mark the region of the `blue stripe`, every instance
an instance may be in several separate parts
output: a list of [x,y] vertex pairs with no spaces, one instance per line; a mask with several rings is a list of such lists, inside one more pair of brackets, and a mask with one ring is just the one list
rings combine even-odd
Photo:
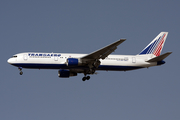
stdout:
[[[88,67],[84,66],[69,67],[65,64],[31,64],[27,63],[29,64],[25,63],[23,64],[21,63],[17,64],[11,64],[17,67],[27,68],[38,69],[88,69]],[[115,66],[105,65],[101,65],[96,69],[99,70],[109,70],[122,71],[131,70],[143,68],[143,67],[126,66]]]
[[146,54],[152,54],[153,49],[157,41],[156,39],[155,41],[151,46]]
[[36,64],[32,63],[34,64],[30,63],[18,63],[14,64],[11,64],[18,67],[28,68],[41,69],[56,69],[67,68],[67,65],[65,64]]
[[137,67],[133,66],[114,66],[104,65],[100,65],[98,68],[98,70],[108,70],[121,71],[133,70],[142,68],[144,67],[139,67],[135,66]]
[[158,45],[161,40],[161,36],[162,37],[161,35],[158,39],[159,40],[156,40],[145,49],[138,55],[147,54],[153,54],[154,51]]
[[140,53],[140,55],[143,54],[147,54],[149,50],[150,49],[154,46],[155,42],[150,45],[144,50]]

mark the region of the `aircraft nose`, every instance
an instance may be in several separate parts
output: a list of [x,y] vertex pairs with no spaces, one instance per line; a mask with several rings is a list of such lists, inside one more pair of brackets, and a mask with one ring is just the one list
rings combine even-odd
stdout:
[[12,63],[12,59],[10,58],[6,61],[10,64]]

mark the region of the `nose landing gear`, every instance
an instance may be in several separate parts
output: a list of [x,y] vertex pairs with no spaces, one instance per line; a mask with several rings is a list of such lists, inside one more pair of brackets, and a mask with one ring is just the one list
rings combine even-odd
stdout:
[[23,74],[22,69],[22,67],[18,67],[18,68],[20,72],[19,74],[22,75]]

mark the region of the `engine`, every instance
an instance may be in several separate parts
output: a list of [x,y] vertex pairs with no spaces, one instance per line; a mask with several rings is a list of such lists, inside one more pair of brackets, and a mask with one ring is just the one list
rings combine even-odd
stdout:
[[80,59],[72,58],[68,58],[66,62],[66,65],[69,66],[77,66],[81,64],[82,63],[78,60]]
[[59,69],[58,74],[59,77],[68,78],[71,76],[77,76],[77,73],[73,72],[71,72],[68,70],[60,70]]

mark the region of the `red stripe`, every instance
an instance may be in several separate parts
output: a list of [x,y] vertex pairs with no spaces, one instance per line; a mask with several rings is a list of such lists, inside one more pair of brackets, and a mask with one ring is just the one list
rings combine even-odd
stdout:
[[159,56],[161,52],[162,48],[162,44],[164,43],[164,40],[163,40],[160,45],[157,51],[156,52],[156,56]]
[[166,35],[165,33],[164,35],[160,42],[156,48],[156,49],[153,54],[156,56],[159,56],[161,52],[163,43],[164,43],[164,38]]
[[162,39],[158,45],[158,46],[155,51],[154,54],[154,55],[158,56],[159,52],[160,51],[162,47],[161,46],[163,42],[162,43],[163,39]]

